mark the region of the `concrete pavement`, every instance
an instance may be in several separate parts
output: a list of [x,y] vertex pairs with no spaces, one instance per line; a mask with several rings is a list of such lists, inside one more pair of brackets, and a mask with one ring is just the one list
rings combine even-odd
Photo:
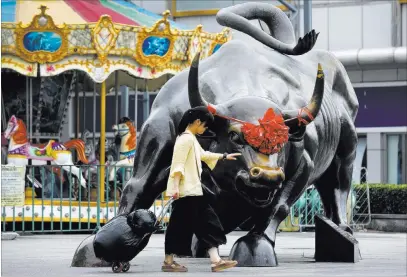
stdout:
[[[164,273],[160,271],[163,255],[164,235],[155,233],[145,249],[131,263],[131,267],[128,273],[119,273],[128,276],[213,276],[213,274],[219,274],[227,276],[254,276],[258,277],[269,276],[401,276],[407,276],[406,261],[406,233],[367,233],[359,232],[354,234],[359,242],[363,260],[356,264],[336,263],[315,263],[313,259],[314,249],[314,233],[281,233],[277,234],[276,252],[280,266],[273,268],[235,268],[219,273],[210,272],[209,259],[179,259],[178,261],[189,267],[189,273]],[[37,235],[27,236],[23,235],[14,240],[8,241],[2,241],[2,276],[31,277],[48,276],[52,277],[93,276],[105,276],[114,274],[110,268],[70,268],[72,257],[78,245],[87,235]],[[228,244],[221,247],[219,252],[223,256],[227,256],[234,242],[245,233],[241,232],[234,232],[228,236]]]

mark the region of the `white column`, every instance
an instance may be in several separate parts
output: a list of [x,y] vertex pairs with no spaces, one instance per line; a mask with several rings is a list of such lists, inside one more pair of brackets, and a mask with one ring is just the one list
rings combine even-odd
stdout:
[[385,183],[386,159],[385,161],[386,155],[386,149],[385,138],[384,134],[380,133],[367,133],[367,165],[368,177],[367,179],[369,183]]
[[[129,89],[128,87],[123,85],[123,86],[120,87],[121,93],[121,106],[120,117],[129,117]],[[118,123],[117,121],[116,124]]]
[[352,181],[354,183],[359,184],[361,179],[361,171],[363,158],[366,150],[367,143],[367,139],[363,137],[358,139],[358,143],[357,147],[356,156],[354,164],[353,174]]
[[400,170],[399,157],[398,153],[399,151],[399,136],[400,135],[397,134],[393,135],[388,135],[387,138],[387,183],[392,184],[398,184],[399,182],[399,174],[401,174]]

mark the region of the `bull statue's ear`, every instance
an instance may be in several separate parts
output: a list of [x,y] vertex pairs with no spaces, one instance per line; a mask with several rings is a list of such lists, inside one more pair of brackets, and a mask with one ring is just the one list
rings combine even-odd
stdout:
[[306,132],[306,125],[301,125],[300,127],[294,128],[290,128],[289,133],[289,138],[288,140],[293,142],[297,142],[303,140],[304,137]]

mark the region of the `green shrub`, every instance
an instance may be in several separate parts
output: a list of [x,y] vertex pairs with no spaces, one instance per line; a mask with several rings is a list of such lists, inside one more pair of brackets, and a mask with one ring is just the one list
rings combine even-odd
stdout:
[[[398,185],[392,184],[369,184],[370,204],[372,214],[407,214],[407,184]],[[359,184],[354,186],[355,191],[360,195],[364,194],[366,189],[366,184]]]

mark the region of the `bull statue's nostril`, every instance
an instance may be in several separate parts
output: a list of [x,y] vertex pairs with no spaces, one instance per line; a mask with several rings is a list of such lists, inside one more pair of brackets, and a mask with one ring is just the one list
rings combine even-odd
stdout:
[[260,174],[261,176],[261,174],[263,170],[261,168],[255,167],[250,170],[250,175],[253,177],[258,177]]

